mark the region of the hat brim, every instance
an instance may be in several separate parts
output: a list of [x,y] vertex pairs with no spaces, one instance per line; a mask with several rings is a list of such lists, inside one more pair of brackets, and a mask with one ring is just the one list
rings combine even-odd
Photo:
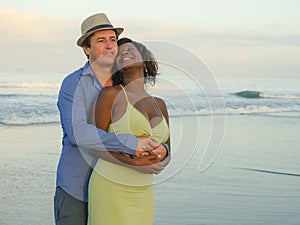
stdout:
[[108,27],[110,28],[102,28],[94,30],[83,35],[78,39],[77,44],[78,46],[83,47],[83,43],[87,37],[88,37],[94,33],[101,30],[115,30],[118,36],[124,31],[124,29],[119,27],[115,28],[114,28]]

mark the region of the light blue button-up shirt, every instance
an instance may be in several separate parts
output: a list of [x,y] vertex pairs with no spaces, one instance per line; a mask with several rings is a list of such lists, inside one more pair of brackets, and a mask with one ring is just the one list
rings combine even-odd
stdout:
[[106,150],[134,154],[138,143],[137,137],[127,134],[116,135],[97,128],[92,124],[89,123],[91,112],[95,101],[102,88],[99,82],[91,68],[88,61],[84,66],[66,77],[62,83],[58,99],[58,105],[63,133],[62,146],[62,150],[57,170],[57,178],[56,185],[61,187],[65,191],[77,199],[87,202],[88,198],[88,182],[92,171],[92,167],[98,159],[89,154],[89,150]]

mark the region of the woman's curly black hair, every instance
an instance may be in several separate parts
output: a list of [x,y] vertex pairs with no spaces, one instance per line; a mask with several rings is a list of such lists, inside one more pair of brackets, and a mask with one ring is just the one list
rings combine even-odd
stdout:
[[[158,67],[157,63],[154,58],[152,53],[142,44],[138,42],[132,40],[128,38],[122,38],[117,41],[119,47],[123,44],[128,43],[132,43],[137,49],[140,53],[145,64],[146,65],[144,69],[144,84],[149,83],[153,86],[155,84],[156,80],[156,76],[158,71]],[[113,71],[115,71],[112,76],[113,84],[114,85],[123,84],[123,78],[121,73],[117,68],[116,64],[115,62],[113,69]]]

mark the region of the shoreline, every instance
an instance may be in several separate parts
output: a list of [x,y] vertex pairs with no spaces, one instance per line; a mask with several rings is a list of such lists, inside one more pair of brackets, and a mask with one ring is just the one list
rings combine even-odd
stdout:
[[[194,224],[222,224],[226,225],[255,224],[271,225],[292,224],[300,220],[299,208],[300,202],[300,181],[299,177],[270,173],[266,173],[254,170],[272,171],[281,173],[300,174],[299,164],[300,156],[298,149],[300,142],[298,135],[300,131],[300,121],[298,116],[291,117],[240,115],[226,116],[226,125],[222,144],[217,156],[208,169],[203,172],[199,172],[199,163],[210,139],[211,121],[208,116],[198,117],[171,118],[172,144],[172,151],[173,157],[171,163],[162,174],[156,177],[159,182],[154,185],[155,197],[155,224],[165,225]],[[60,124],[22,126],[0,126],[1,145],[0,152],[3,156],[0,160],[0,168],[2,172],[0,176],[1,187],[0,223],[4,225],[42,224],[47,225],[53,224],[53,198],[55,186],[55,177],[56,167],[61,149],[61,139],[62,135]],[[199,125],[199,129],[195,127],[196,118]],[[184,133],[179,133],[182,126]]]

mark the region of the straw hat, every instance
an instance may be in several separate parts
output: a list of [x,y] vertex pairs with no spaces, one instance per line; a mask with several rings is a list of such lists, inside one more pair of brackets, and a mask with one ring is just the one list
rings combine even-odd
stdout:
[[84,45],[82,45],[86,38],[91,35],[97,31],[102,30],[111,30],[109,29],[115,30],[118,35],[119,35],[122,33],[124,29],[119,27],[115,28],[111,23],[107,17],[104,13],[99,13],[86,18],[82,23],[81,28],[82,36],[78,39],[77,44],[77,45],[81,47]]

